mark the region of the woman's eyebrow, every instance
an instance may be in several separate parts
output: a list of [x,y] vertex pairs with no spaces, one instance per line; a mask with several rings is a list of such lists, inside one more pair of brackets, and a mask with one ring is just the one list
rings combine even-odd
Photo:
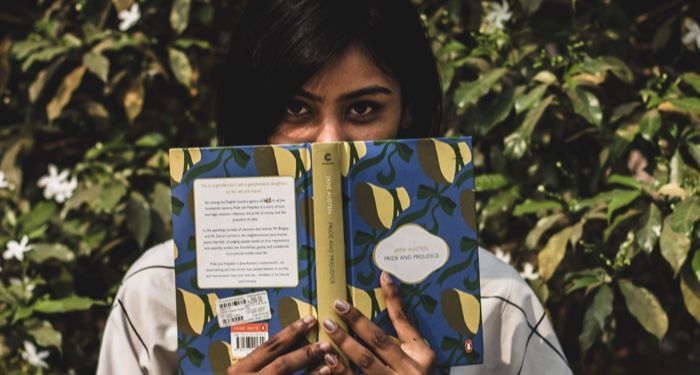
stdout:
[[376,85],[366,87],[341,95],[338,99],[338,101],[345,101],[354,99],[363,96],[367,95],[380,94],[391,95],[392,91],[387,87]]

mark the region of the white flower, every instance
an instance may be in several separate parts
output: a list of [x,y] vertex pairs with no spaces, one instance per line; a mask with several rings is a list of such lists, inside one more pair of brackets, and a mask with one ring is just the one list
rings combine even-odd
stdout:
[[77,180],[75,176],[69,181],[67,179],[69,174],[68,170],[64,170],[59,174],[56,166],[52,164],[48,165],[49,171],[49,175],[46,175],[40,178],[37,185],[44,188],[44,198],[49,199],[54,198],[58,203],[62,203],[73,195],[73,192],[77,186]]
[[36,284],[32,283],[30,279],[26,276],[22,279],[16,278],[11,278],[9,279],[10,285],[15,286],[23,286],[26,291],[30,293],[35,289],[36,285]]
[[6,176],[4,172],[0,171],[0,189],[9,187],[9,183],[6,179]]
[[538,273],[534,271],[534,266],[530,263],[525,263],[522,272],[520,272],[521,277],[528,280],[535,280],[539,278],[540,277]]
[[33,249],[32,245],[28,245],[28,239],[27,235],[24,235],[19,243],[16,241],[12,240],[7,243],[7,247],[3,254],[3,258],[7,260],[14,258],[21,262],[24,258],[24,253],[25,253]]
[[500,247],[497,247],[495,250],[495,256],[502,261],[507,264],[510,264],[511,258],[511,257],[510,253],[506,253],[502,251]]
[[50,355],[48,350],[37,352],[35,345],[30,342],[25,340],[23,343],[24,349],[21,353],[22,358],[26,361],[32,366],[39,367],[48,368],[48,364],[44,360]]
[[485,20],[491,24],[498,29],[503,29],[504,25],[503,24],[511,19],[512,14],[509,10],[509,6],[507,2],[503,0],[501,4],[495,3],[497,2],[490,3],[490,9],[489,13],[485,16]]
[[137,23],[141,16],[141,12],[137,2],[134,2],[129,10],[123,10],[118,12],[118,17],[121,22],[120,22],[119,26],[119,30],[124,31],[129,29]]
[[690,46],[694,43],[700,51],[700,27],[697,22],[687,17],[684,21],[684,26],[687,31],[687,33],[682,37],[682,41],[684,45]]

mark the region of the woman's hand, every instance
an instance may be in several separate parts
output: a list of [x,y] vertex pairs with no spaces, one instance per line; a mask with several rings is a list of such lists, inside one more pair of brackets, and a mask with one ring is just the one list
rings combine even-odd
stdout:
[[[346,355],[352,363],[356,364],[365,374],[400,374],[404,375],[419,374],[434,374],[436,365],[436,355],[429,347],[415,327],[408,320],[404,312],[401,301],[400,293],[388,274],[383,272],[380,283],[383,291],[389,316],[401,342],[400,346],[396,343],[382,330],[345,301],[336,301],[334,308],[337,313],[364,342],[365,346],[350,336],[333,321],[328,319],[323,322],[323,327],[332,339]],[[353,374],[334,354],[326,353],[324,357],[325,365],[318,369],[318,373],[325,375],[330,374]]]
[[286,327],[248,355],[226,370],[229,375],[256,374],[287,374],[310,366],[321,361],[325,354],[333,352],[331,345],[327,343],[320,343],[310,344],[290,352],[288,351],[315,326],[317,322],[312,316],[307,316]]

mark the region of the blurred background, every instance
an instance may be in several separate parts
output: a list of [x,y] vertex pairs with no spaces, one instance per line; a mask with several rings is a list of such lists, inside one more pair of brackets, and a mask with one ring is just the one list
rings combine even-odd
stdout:
[[[698,373],[700,359],[700,153],[700,2],[691,0],[500,0],[417,0],[442,70],[447,133],[474,136],[480,244],[520,271],[544,302],[573,370],[579,374]],[[0,373],[94,373],[104,324],[120,280],[129,265],[148,247],[170,238],[170,204],[167,148],[216,145],[214,103],[216,78],[231,35],[230,30],[245,0],[0,0],[0,253]]]

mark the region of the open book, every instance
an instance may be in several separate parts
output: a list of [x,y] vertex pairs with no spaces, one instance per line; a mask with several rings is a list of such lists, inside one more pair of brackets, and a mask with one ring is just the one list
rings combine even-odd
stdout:
[[[337,298],[346,299],[387,332],[395,336],[378,282],[382,270],[389,272],[401,291],[406,313],[438,356],[439,367],[481,363],[483,358],[480,290],[471,141],[470,137],[202,148],[175,148],[170,150],[179,356],[180,370],[185,373],[225,373],[226,368],[298,318],[313,314],[321,322],[329,316],[340,322],[331,307]],[[309,343],[324,339],[322,329],[307,336]]]

